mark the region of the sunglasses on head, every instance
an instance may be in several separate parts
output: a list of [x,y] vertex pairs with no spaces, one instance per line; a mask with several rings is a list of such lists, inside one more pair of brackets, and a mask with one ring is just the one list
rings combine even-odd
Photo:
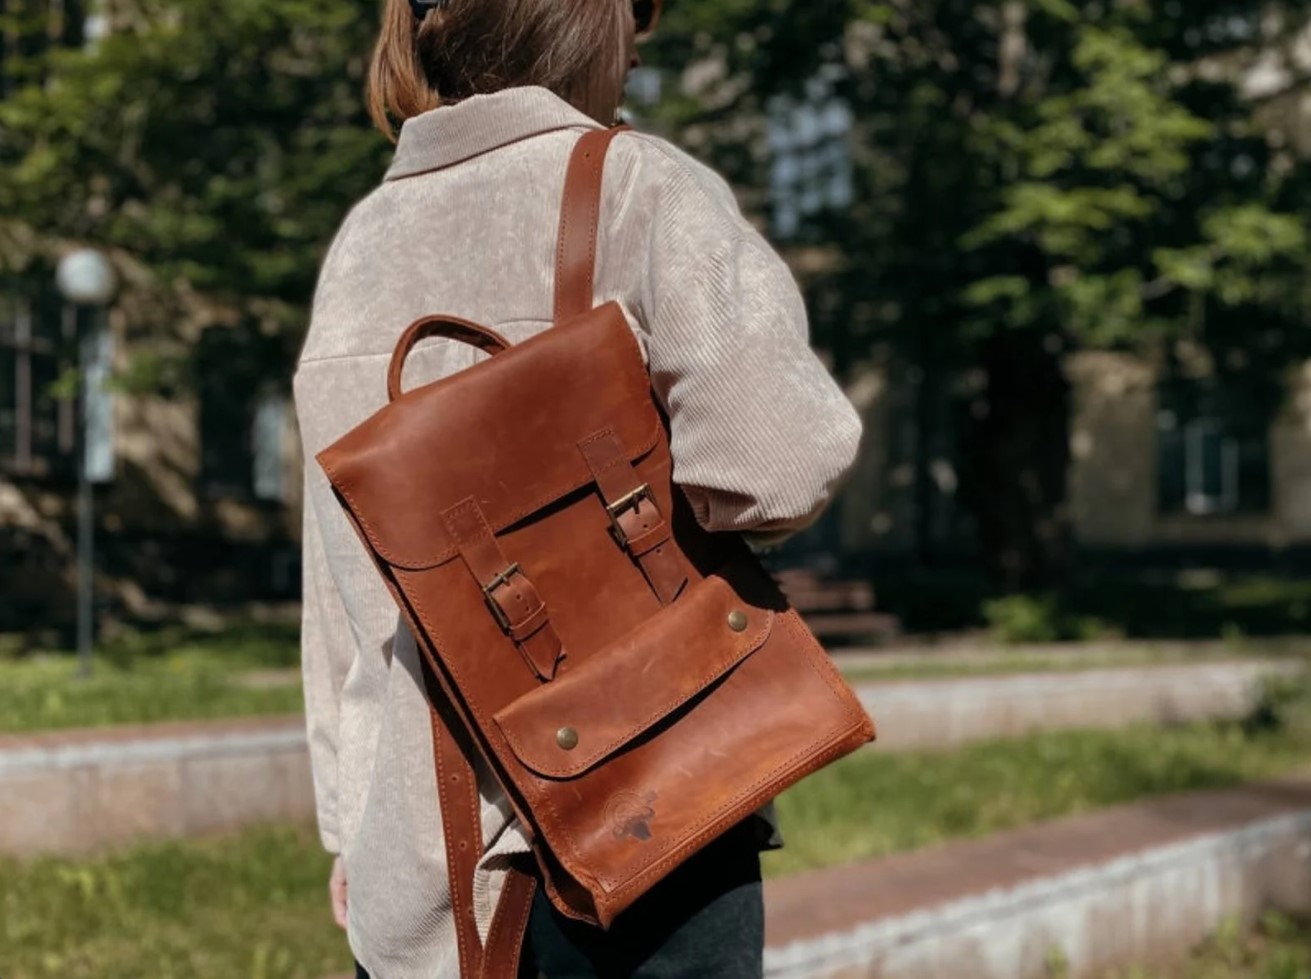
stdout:
[[663,4],[663,0],[633,0],[633,11],[637,36],[641,39],[648,37],[653,33],[658,22]]

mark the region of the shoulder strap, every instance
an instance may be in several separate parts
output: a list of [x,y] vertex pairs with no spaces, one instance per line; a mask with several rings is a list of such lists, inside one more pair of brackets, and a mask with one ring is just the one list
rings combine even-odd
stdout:
[[613,138],[630,127],[619,126],[610,129],[589,131],[578,142],[571,156],[565,182],[556,255],[554,322],[558,324],[593,308],[596,253],[605,157]]
[[516,866],[508,871],[484,946],[476,920],[473,892],[475,871],[484,852],[480,796],[472,760],[476,748],[456,718],[426,652],[421,647],[419,656],[429,701],[438,792],[461,979],[518,979],[526,931],[537,884],[535,877]]

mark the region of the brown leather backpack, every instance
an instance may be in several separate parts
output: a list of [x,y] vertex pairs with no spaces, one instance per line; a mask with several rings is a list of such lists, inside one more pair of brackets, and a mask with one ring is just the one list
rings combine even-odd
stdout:
[[[472,874],[482,849],[471,751],[485,758],[531,837],[539,875],[561,912],[602,927],[700,848],[799,780],[874,738],[874,726],[823,650],[738,535],[706,533],[673,481],[667,423],[654,398],[638,344],[616,303],[593,308],[593,281],[604,159],[617,129],[584,135],[569,162],[560,228],[554,327],[512,347],[491,329],[451,317],[425,318],[405,331],[390,366],[388,405],[316,457],[414,633],[432,676],[437,765],[464,976],[512,977],[533,884],[528,875],[512,875],[484,953],[472,920]],[[400,373],[414,345],[433,336],[469,343],[493,356],[458,374],[402,394]]]

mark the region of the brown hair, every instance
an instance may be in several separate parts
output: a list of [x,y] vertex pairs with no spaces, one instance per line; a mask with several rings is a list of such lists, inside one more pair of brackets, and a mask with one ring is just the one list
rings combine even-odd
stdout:
[[632,29],[632,10],[627,0],[451,0],[419,20],[407,0],[387,0],[369,75],[367,96],[370,115],[379,129],[394,140],[397,126],[408,119],[443,104],[512,87],[533,85],[547,88],[601,122],[609,123],[618,104],[629,55],[624,43],[624,31]]

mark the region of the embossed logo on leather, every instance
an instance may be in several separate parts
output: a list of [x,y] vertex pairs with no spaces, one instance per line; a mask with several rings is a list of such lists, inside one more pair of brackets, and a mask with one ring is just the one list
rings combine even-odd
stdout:
[[634,791],[624,790],[611,797],[606,804],[606,819],[616,839],[631,839],[638,842],[648,842],[652,837],[650,823],[657,814],[653,804],[658,797],[654,791],[641,794]]

